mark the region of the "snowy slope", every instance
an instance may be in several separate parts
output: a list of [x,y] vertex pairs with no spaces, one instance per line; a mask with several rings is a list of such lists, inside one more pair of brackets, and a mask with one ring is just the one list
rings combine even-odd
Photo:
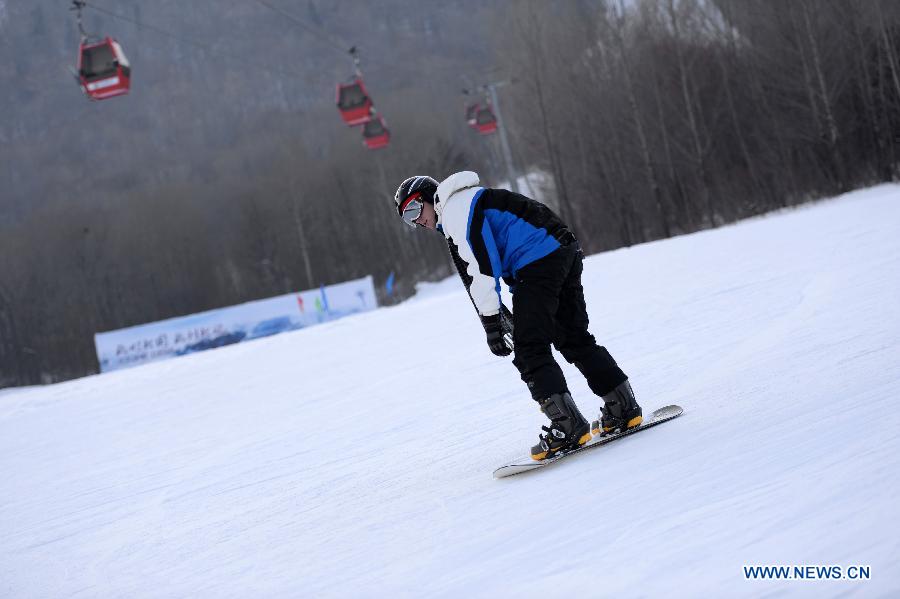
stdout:
[[[676,402],[687,410],[678,420],[534,473],[497,481],[490,471],[532,445],[543,420],[509,362],[492,357],[462,289],[451,279],[410,302],[306,330],[69,383],[6,392],[0,403],[0,597],[382,597],[713,596],[896,596],[900,591],[900,409],[900,186],[888,185],[728,227],[588,258],[585,281],[593,331],[629,373],[645,410]],[[869,581],[746,581],[744,564],[870,565]],[[572,366],[564,365],[575,398],[590,418],[600,406]]]

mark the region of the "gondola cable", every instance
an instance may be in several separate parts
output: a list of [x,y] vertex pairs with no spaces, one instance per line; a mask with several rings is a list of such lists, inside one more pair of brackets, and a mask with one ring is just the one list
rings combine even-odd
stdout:
[[149,30],[169,38],[201,49],[213,56],[249,65],[260,71],[284,77],[288,76],[298,78],[304,77],[300,73],[287,70],[268,68],[246,60],[244,56],[222,52],[212,46],[212,45],[181,37],[162,28],[145,22],[136,20],[93,3],[85,1],[83,5],[118,20],[130,23],[137,27]]

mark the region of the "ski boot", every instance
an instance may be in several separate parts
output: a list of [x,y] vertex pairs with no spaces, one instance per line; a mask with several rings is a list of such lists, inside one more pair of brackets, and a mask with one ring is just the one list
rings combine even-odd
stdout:
[[540,402],[540,410],[551,419],[550,427],[541,426],[545,434],[539,435],[540,442],[531,449],[531,457],[535,460],[542,460],[553,456],[561,452],[581,446],[591,439],[590,427],[569,393],[565,392],[561,394],[555,394]]
[[604,435],[623,431],[638,426],[642,423],[642,409],[637,403],[630,384],[627,379],[612,391],[602,397],[604,404],[598,417],[592,424],[591,431],[593,435]]

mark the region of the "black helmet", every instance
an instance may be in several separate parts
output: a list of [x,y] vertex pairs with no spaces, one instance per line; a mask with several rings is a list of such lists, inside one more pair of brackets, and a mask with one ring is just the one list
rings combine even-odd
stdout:
[[420,199],[423,201],[433,205],[435,201],[435,194],[439,183],[433,178],[426,176],[413,176],[403,181],[397,190],[394,197],[397,209],[399,215],[402,217],[404,205],[409,197],[417,193],[421,194]]

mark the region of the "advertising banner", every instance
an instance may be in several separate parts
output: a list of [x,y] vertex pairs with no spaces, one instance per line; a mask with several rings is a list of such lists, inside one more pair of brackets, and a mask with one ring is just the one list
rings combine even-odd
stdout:
[[95,334],[95,344],[101,372],[108,372],[121,368],[186,354],[303,328],[356,313],[375,309],[377,305],[373,279],[370,275],[361,279],[305,291],[117,330]]

